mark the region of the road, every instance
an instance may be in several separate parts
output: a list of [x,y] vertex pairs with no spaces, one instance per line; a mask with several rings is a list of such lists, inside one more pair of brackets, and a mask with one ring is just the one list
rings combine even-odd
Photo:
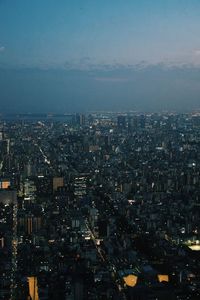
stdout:
[[85,223],[86,227],[90,234],[90,236],[98,253],[99,256],[104,263],[106,262],[108,267],[108,271],[111,272],[112,278],[114,282],[117,287],[118,291],[120,292],[121,298],[122,300],[126,300],[127,299],[125,294],[124,294],[122,286],[123,286],[123,284],[118,277],[117,270],[116,266],[107,258],[109,257],[105,257],[103,253],[104,253],[101,248],[102,247],[98,245],[97,240],[97,239],[94,234],[91,228],[87,219],[86,218]]
[[16,289],[17,289],[16,277],[17,269],[17,249],[18,245],[17,234],[17,203],[14,203],[13,208],[13,231],[12,248],[12,261],[11,278],[11,300],[12,300],[16,299],[15,294]]

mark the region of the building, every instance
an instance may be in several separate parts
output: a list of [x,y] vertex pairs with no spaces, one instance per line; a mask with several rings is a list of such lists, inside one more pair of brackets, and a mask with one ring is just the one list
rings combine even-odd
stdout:
[[54,177],[53,180],[53,190],[54,192],[58,190],[56,189],[63,187],[64,185],[64,178],[62,177]]

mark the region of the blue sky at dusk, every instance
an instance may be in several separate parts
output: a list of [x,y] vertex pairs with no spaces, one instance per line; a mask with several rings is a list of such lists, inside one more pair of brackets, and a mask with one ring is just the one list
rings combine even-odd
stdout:
[[[42,111],[63,110],[72,111],[76,110],[103,109],[178,109],[182,102],[184,109],[198,108],[199,81],[200,75],[200,0],[142,0],[138,1],[130,0],[58,0],[0,0],[0,101],[9,100],[13,104],[11,110]],[[6,106],[2,106],[2,110],[7,110]]]

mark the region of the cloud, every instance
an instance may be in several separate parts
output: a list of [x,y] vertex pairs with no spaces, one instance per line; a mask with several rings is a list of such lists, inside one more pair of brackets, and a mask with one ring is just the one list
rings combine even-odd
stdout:
[[200,56],[200,49],[196,49],[195,51],[194,49],[194,54],[198,56]]
[[5,51],[5,47],[4,46],[0,46],[0,52],[4,52]]
[[107,82],[111,82],[115,83],[122,82],[130,81],[130,80],[129,78],[111,77],[96,77],[95,80],[98,81]]

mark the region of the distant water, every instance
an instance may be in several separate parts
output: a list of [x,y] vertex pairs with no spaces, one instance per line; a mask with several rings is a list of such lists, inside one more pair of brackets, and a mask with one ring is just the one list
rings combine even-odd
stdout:
[[0,115],[0,120],[17,121],[32,121],[30,122],[39,121],[51,121],[72,122],[73,118],[73,115],[71,114],[2,114],[4,115]]

